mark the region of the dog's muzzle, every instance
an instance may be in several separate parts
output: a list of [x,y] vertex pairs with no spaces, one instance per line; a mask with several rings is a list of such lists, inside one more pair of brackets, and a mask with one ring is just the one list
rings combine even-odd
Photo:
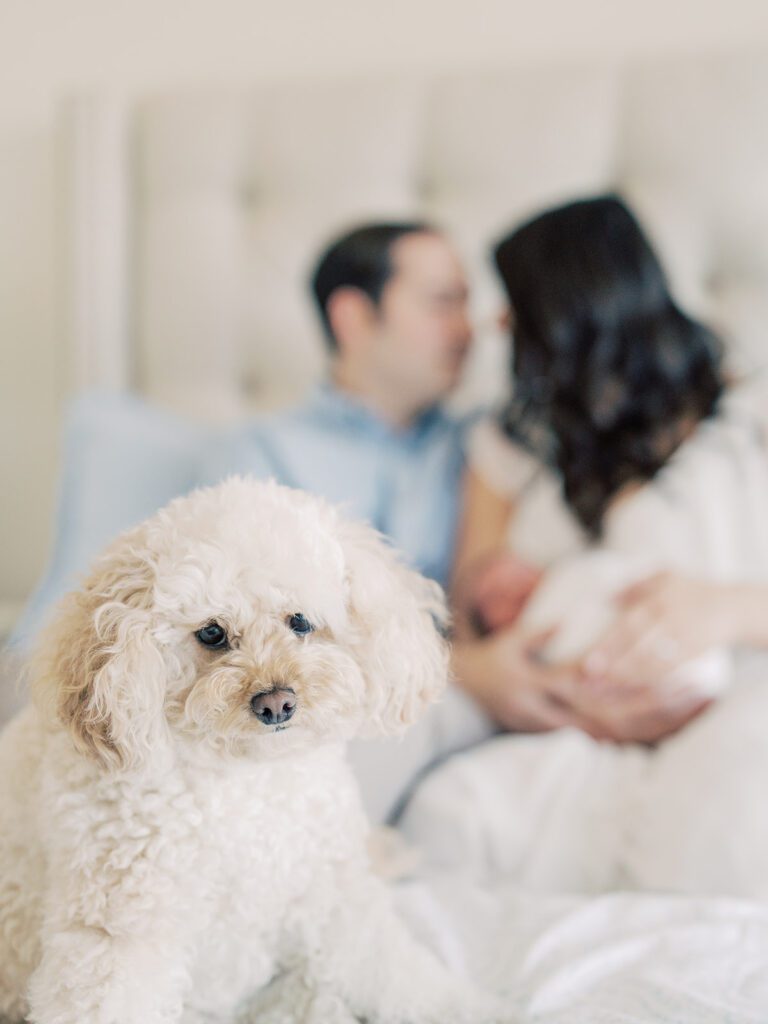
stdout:
[[297,704],[297,699],[293,690],[289,688],[280,688],[276,687],[272,690],[254,695],[250,701],[251,709],[256,718],[264,725],[273,726],[280,725],[288,721],[294,714]]

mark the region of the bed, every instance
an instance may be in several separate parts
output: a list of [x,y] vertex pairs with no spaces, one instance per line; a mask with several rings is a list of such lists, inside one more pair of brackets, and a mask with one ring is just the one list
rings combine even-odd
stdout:
[[[636,206],[659,246],[681,299],[726,330],[733,365],[742,369],[765,364],[764,326],[768,319],[768,56],[738,54],[613,65],[492,69],[481,75],[447,74],[439,79],[395,78],[329,82],[272,82],[233,94],[207,90],[148,98],[129,109],[96,96],[73,99],[61,113],[67,283],[64,321],[73,389],[137,393],[159,407],[203,420],[232,420],[301,396],[322,371],[322,348],[303,289],[312,256],[335,230],[360,219],[418,214],[433,218],[453,232],[470,266],[477,319],[490,323],[498,297],[485,261],[488,242],[513,221],[547,202],[617,188]],[[511,1020],[552,1024],[764,1024],[768,1019],[768,908],[756,902],[658,894],[534,895],[504,884],[487,887],[467,872],[425,870],[397,887],[400,907],[415,929],[459,970],[506,994]],[[483,329],[460,404],[494,398],[505,354],[503,341],[491,327]]]

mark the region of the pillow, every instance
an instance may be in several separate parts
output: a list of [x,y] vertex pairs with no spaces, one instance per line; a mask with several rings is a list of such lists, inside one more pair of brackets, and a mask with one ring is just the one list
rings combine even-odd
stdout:
[[135,525],[175,497],[192,489],[198,481],[201,451],[209,444],[213,430],[182,420],[131,395],[94,393],[77,398],[69,409],[65,422],[60,481],[52,555],[46,572],[23,613],[10,642],[21,649],[27,648],[55,603],[64,593],[76,586],[95,556],[122,531]]

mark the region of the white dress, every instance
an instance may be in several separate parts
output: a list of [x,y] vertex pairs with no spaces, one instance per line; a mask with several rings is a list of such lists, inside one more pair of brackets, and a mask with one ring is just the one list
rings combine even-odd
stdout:
[[[571,728],[544,735],[503,735],[455,758],[424,781],[402,818],[401,828],[438,865],[471,873],[485,883],[511,881],[533,890],[552,892],[598,892],[624,888],[768,897],[768,667],[764,654],[739,661],[734,685],[707,712],[655,749],[598,742]],[[619,504],[606,521],[604,548],[626,557],[647,559],[700,577],[768,581],[768,454],[760,412],[747,393],[732,393],[722,404],[720,415],[702,424],[655,479]],[[516,510],[508,540],[515,553],[545,568],[585,552],[588,540],[566,508],[555,476],[487,425],[478,431],[473,450],[474,467],[492,487],[515,498]]]

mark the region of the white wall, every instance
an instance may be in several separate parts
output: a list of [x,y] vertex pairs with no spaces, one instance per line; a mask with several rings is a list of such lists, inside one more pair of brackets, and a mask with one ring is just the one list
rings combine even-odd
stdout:
[[56,473],[57,429],[65,389],[58,316],[60,216],[56,171],[55,116],[60,98],[73,92],[99,90],[125,96],[187,85],[244,83],[259,77],[319,75],[417,68],[439,70],[560,59],[758,47],[768,42],[768,4],[763,0],[721,0],[713,5],[696,0],[539,0],[524,4],[514,0],[388,0],[384,3],[349,0],[75,0],[0,0],[0,474],[0,623],[29,592],[47,557]]

